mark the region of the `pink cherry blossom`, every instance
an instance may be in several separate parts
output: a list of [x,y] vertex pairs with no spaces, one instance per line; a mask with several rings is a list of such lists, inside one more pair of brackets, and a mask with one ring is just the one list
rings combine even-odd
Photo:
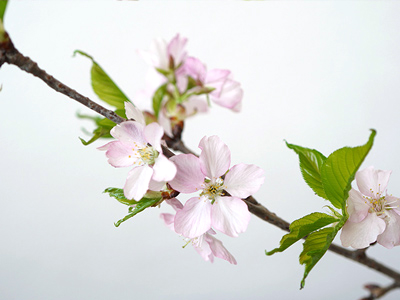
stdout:
[[[117,139],[98,148],[100,150],[106,150],[106,155],[110,164],[115,167],[126,167],[133,166],[133,168],[129,173],[124,188],[124,194],[126,198],[131,199],[140,200],[149,188],[149,184],[154,181],[157,182],[165,182],[173,179],[176,173],[176,166],[162,154],[161,143],[161,139],[164,133],[162,127],[156,123],[152,123],[146,126],[136,121],[126,121],[114,127],[110,132],[113,137]],[[133,112],[126,111],[128,115]]]
[[341,239],[342,245],[346,247],[350,246],[357,249],[365,248],[375,241],[389,249],[400,244],[400,212],[399,207],[400,203],[400,199],[386,194],[386,190],[391,171],[375,170],[372,166],[356,173],[356,180],[359,191],[351,189],[349,193],[349,197],[347,201],[347,210],[350,217],[342,228]]
[[172,188],[182,193],[200,192],[200,196],[190,198],[181,210],[177,212],[174,222],[175,231],[188,238],[194,238],[206,233],[212,227],[230,236],[235,237],[246,230],[250,219],[250,214],[246,204],[241,200],[255,193],[260,187],[264,181],[264,171],[255,165],[239,164],[229,169],[230,163],[230,149],[216,136],[202,138],[199,147],[203,150],[199,158],[191,154],[181,154],[171,158],[178,170],[175,178],[169,182]]
[[209,95],[212,101],[221,106],[231,109],[235,111],[239,111],[241,107],[241,103],[243,96],[243,91],[239,82],[233,80],[230,70],[215,69],[207,71],[206,67],[199,59],[192,57],[188,57],[183,67],[184,71],[183,74],[190,76],[195,80],[198,86],[197,89],[204,87],[212,88],[214,89]]
[[[237,264],[236,260],[228,250],[224,247],[222,242],[213,236],[216,234],[214,230],[210,229],[207,232],[197,237],[190,239],[186,238],[187,243],[191,243],[194,248],[205,261],[213,262],[215,257],[217,257],[226,260],[232,264]],[[166,226],[172,230],[174,230],[174,224],[175,214],[164,213],[159,215],[163,219]],[[181,202],[175,198],[165,201],[169,204],[176,210],[174,211],[180,211],[183,207]]]
[[145,61],[150,65],[158,69],[166,71],[172,69],[179,68],[186,59],[187,53],[185,50],[185,46],[187,42],[187,38],[181,38],[178,33],[169,43],[162,39],[158,39],[153,42],[150,47],[150,50],[139,50],[138,52]]

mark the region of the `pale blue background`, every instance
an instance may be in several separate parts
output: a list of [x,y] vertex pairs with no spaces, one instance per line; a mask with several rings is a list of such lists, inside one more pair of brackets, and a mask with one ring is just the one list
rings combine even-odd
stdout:
[[[363,167],[373,165],[377,168],[393,170],[388,192],[400,197],[399,128],[400,62],[400,3],[387,1],[333,2],[244,2],[238,1],[204,2],[138,1],[42,2],[10,1],[4,24],[18,49],[64,83],[93,99],[97,99],[91,88],[89,79],[90,61],[81,57],[71,58],[75,48],[92,54],[132,100],[144,85],[147,66],[135,53],[135,49],[147,49],[154,37],[172,38],[177,32],[189,38],[188,51],[212,68],[229,68],[242,84],[244,91],[243,111],[239,115],[214,105],[211,113],[187,121],[184,137],[187,145],[196,151],[199,140],[205,135],[218,134],[231,148],[233,164],[241,162],[257,164],[265,170],[267,180],[255,198],[289,222],[313,211],[324,211],[324,203],[303,183],[295,154],[286,148],[283,140],[317,149],[326,154],[345,145],[354,146],[365,143],[372,127],[378,131],[375,144]],[[126,214],[126,208],[101,192],[108,186],[123,186],[128,169],[115,169],[108,165],[104,153],[96,149],[102,142],[84,148],[77,137],[85,137],[80,127],[91,128],[91,123],[76,119],[75,112],[90,113],[88,109],[49,88],[41,81],[13,66],[3,65],[0,71],[1,92],[0,167],[1,206],[0,211],[0,299],[358,299],[368,294],[362,288],[363,284],[371,282],[387,285],[390,279],[329,252],[309,275],[304,291],[298,290],[303,271],[297,260],[303,246],[297,244],[284,253],[267,258],[263,251],[277,246],[283,232],[253,216],[246,233],[235,239],[219,236],[238,261],[237,267],[219,259],[213,264],[203,261],[191,247],[182,250],[183,241],[163,225],[158,213],[169,211],[165,206],[149,210],[117,228],[112,224]],[[375,245],[368,253],[400,270],[399,248],[388,250]],[[384,299],[399,299],[400,292],[396,290]]]

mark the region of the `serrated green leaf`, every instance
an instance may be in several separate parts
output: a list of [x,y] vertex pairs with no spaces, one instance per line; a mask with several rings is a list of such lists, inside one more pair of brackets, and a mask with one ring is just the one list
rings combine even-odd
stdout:
[[167,83],[162,85],[155,91],[152,101],[152,102],[154,113],[157,118],[159,114],[161,105],[165,95],[166,95],[167,89]]
[[343,218],[333,227],[328,227],[312,233],[308,236],[303,244],[303,250],[301,253],[299,258],[300,264],[305,264],[305,269],[303,277],[300,286],[301,290],[304,287],[306,278],[310,272],[326,252],[333,241],[335,237],[338,232],[343,226],[347,219],[347,216],[343,216]]
[[345,147],[335,151],[325,161],[321,169],[321,176],[323,187],[328,198],[334,207],[340,209],[344,212],[349,191],[351,188],[351,183],[354,179],[355,175],[371,148],[376,134],[376,130],[372,130],[368,142],[364,145],[352,148],[348,147]]
[[325,192],[322,184],[321,173],[321,168],[323,164],[326,160],[326,157],[316,150],[312,149],[306,148],[292,144],[286,143],[287,147],[293,150],[297,153],[299,157],[300,165],[301,172],[305,181],[312,190],[319,196],[325,199],[328,199]]
[[124,109],[124,103],[130,101],[126,96],[121,90],[107,74],[99,65],[93,58],[93,57],[82,51],[76,50],[74,54],[78,53],[92,60],[91,77],[92,88],[99,98],[118,109]]
[[8,1],[4,0],[0,0],[0,21],[3,22],[4,18],[4,16],[6,8]]
[[149,207],[156,206],[162,199],[162,197],[158,198],[143,198],[139,201],[137,203],[132,209],[129,210],[132,212],[125,216],[125,217],[114,224],[117,228],[122,222],[124,222]]
[[109,196],[114,198],[122,204],[130,206],[138,203],[139,202],[132,199],[133,200],[130,200],[125,197],[123,189],[117,188],[106,188],[103,193],[108,193],[109,195]]
[[322,213],[316,212],[303,217],[299,219],[292,222],[290,226],[290,233],[283,236],[280,242],[280,247],[274,249],[266,253],[266,255],[271,255],[277,252],[282,252],[299,240],[303,238],[307,235],[314,231],[324,227],[328,225],[338,221],[338,219],[332,216]]

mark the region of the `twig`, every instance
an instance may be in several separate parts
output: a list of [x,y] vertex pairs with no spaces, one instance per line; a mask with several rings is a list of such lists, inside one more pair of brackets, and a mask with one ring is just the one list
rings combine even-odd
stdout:
[[382,297],[387,293],[392,290],[398,288],[400,288],[400,284],[397,282],[393,282],[393,283],[385,287],[380,287],[379,285],[373,284],[368,284],[364,286],[364,287],[370,291],[370,295],[359,300],[371,300],[378,299]]

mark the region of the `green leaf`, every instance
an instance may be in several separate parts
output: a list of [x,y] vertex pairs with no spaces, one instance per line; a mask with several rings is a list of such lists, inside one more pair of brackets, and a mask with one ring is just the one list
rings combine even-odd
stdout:
[[4,16],[6,8],[8,1],[4,0],[0,0],[0,21],[3,22],[4,18]]
[[277,252],[282,252],[296,242],[312,232],[326,226],[330,224],[338,221],[338,219],[332,216],[322,213],[316,212],[303,217],[291,223],[290,228],[290,233],[283,236],[280,242],[280,247],[272,250],[268,252],[266,250],[266,255],[271,255]]
[[321,173],[321,168],[325,161],[326,161],[326,157],[316,150],[314,149],[305,148],[296,145],[290,144],[286,142],[287,147],[293,150],[297,153],[299,157],[300,165],[301,172],[305,181],[312,190],[319,196],[325,199],[328,199],[326,195],[322,184]]
[[124,193],[123,189],[117,188],[106,188],[103,193],[108,193],[110,197],[112,197],[119,201],[121,203],[130,206],[138,203],[139,202],[132,199],[132,200],[127,199],[124,195]]
[[97,63],[93,58],[93,57],[80,50],[75,50],[74,55],[78,53],[82,55],[91,59],[93,64],[91,70],[91,75],[92,87],[94,91],[98,96],[102,100],[118,109],[124,109],[124,102],[129,102],[129,100],[126,96],[107,74]]
[[372,129],[368,142],[364,145],[352,148],[348,147],[345,147],[335,151],[325,161],[321,169],[321,176],[322,182],[326,195],[333,206],[345,212],[346,201],[348,197],[348,193],[351,188],[351,182],[354,180],[355,174],[359,168],[372,147],[376,131]]
[[97,116],[93,116],[77,114],[77,117],[83,119],[89,119],[95,122],[95,123],[98,127],[97,128],[93,130],[93,134],[92,138],[88,141],[83,140],[85,139],[79,138],[81,140],[82,144],[86,146],[92,143],[98,139],[101,138],[111,138],[110,131],[115,125],[115,123],[105,118],[102,118]]
[[139,201],[137,203],[131,210],[130,208],[130,213],[127,215],[125,217],[114,224],[117,227],[123,222],[131,218],[140,212],[141,212],[147,208],[149,207],[156,206],[162,199],[162,197],[158,197],[160,198],[143,198]]
[[[86,146],[92,143],[98,139],[101,138],[112,138],[112,137],[110,133],[111,130],[116,124],[112,121],[106,118],[102,118],[97,116],[93,116],[77,114],[77,117],[83,119],[89,119],[95,122],[95,123],[98,127],[97,128],[93,130],[93,134],[92,138],[88,141],[83,140],[85,139],[80,138],[82,144]],[[125,111],[126,110],[120,109],[116,109],[115,113],[124,118],[126,118]]]
[[163,99],[166,94],[167,90],[167,83],[162,85],[155,91],[152,102],[153,106],[154,113],[157,118],[158,118],[159,113],[161,104]]
[[310,272],[313,268],[326,252],[333,241],[335,237],[338,232],[343,226],[347,219],[345,215],[334,227],[328,227],[312,233],[308,236],[306,240],[303,244],[303,250],[301,253],[299,258],[300,264],[305,264],[305,269],[303,277],[301,282],[300,289],[304,288],[306,278]]

